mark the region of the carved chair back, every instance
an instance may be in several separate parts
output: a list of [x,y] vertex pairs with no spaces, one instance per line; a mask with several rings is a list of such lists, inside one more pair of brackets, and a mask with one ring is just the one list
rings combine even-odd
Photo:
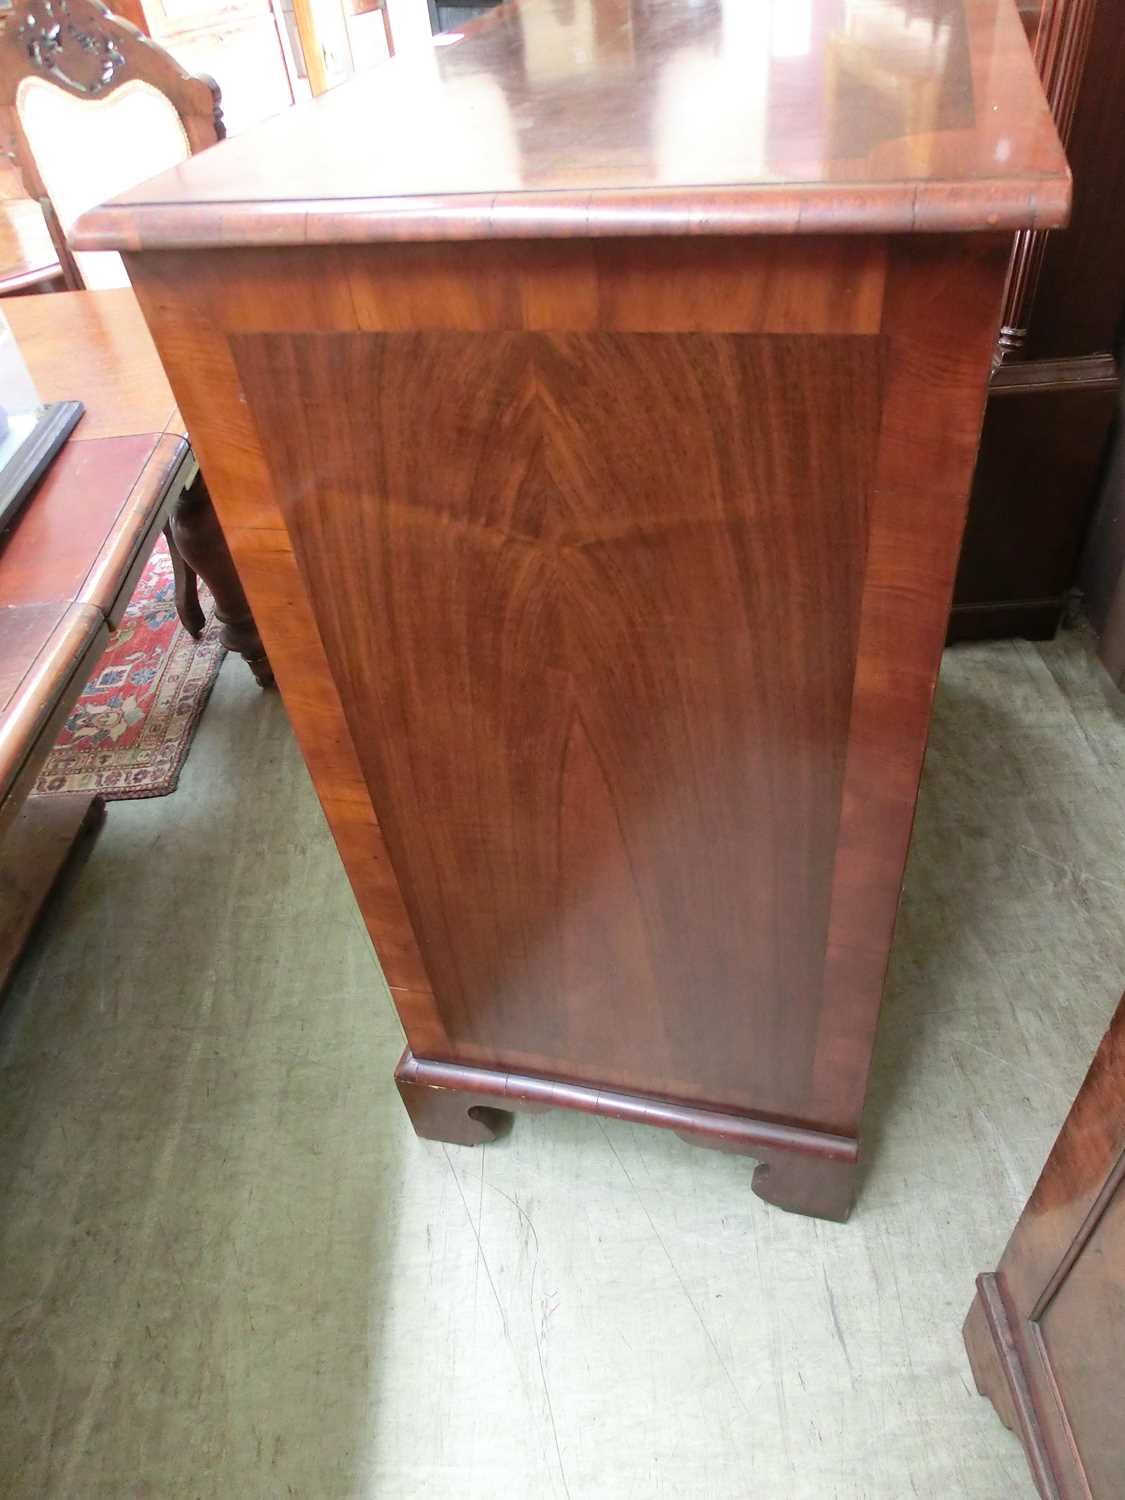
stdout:
[[83,211],[176,164],[224,137],[219,89],[212,79],[187,73],[168,53],[97,0],[16,0],[0,32],[0,125],[12,147],[28,195],[41,203],[68,288],[129,285],[119,255],[72,252],[65,237]]

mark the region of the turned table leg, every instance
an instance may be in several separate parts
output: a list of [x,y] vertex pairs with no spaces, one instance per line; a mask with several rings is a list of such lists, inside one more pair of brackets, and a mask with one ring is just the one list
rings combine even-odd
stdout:
[[172,541],[182,558],[208,586],[214,599],[216,616],[222,625],[221,638],[225,647],[244,656],[258,684],[266,688],[274,683],[272,672],[203,478],[200,474],[173,506],[169,520]]
[[162,529],[167,544],[173,572],[175,605],[180,622],[193,639],[199,639],[205,626],[205,619],[198,595],[198,574],[185,560],[173,535],[170,519]]

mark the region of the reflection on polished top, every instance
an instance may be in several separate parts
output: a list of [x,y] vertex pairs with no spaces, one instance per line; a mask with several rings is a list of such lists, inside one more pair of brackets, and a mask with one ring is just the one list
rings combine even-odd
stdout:
[[521,236],[1050,227],[1064,221],[1069,201],[1069,175],[1013,0],[515,0],[432,48],[397,58],[314,102],[211,149],[85,216],[75,239],[84,248]]

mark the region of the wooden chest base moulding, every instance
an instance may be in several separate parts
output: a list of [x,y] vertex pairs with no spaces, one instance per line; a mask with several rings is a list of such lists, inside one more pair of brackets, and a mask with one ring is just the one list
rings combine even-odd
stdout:
[[[581,49],[554,5],[525,0],[468,27],[463,41],[389,66],[85,216],[78,243],[122,249],[206,474],[293,722],[408,1036],[397,1080],[418,1134],[468,1144],[489,1140],[508,1111],[562,1107],[649,1123],[757,1160],[754,1191],[785,1208],[843,1219],[854,1197],[860,1120],[1013,229],[1065,219],[1070,179],[1012,0],[920,0],[888,30],[886,5],[844,31],[832,0],[815,0],[810,54],[771,74],[772,5],[657,3],[593,0]],[[444,143],[460,124],[465,148],[453,158],[423,127],[440,113]],[[688,76],[709,125],[670,86]]]
[[1125,1403],[1125,1048],[1125,1003],[1122,999],[995,1272],[980,1275],[963,1333],[978,1390],[992,1401],[1001,1420],[1020,1438],[1042,1500],[1118,1500],[1125,1492],[1125,1438],[1121,1418]]

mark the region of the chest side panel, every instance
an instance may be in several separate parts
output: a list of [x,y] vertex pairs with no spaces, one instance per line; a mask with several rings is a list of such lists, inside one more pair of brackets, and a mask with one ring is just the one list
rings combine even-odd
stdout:
[[811,1058],[822,979],[866,543],[866,513],[879,431],[880,339],[872,336],[428,331],[422,333],[240,334],[231,344],[374,803],[451,1042],[460,1057],[786,1114],[797,1111]]

